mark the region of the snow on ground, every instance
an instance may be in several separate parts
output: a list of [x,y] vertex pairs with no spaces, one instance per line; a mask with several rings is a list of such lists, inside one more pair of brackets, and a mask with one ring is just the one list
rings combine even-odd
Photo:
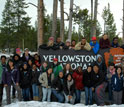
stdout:
[[[6,107],[97,107],[97,105],[87,106],[86,106],[83,104],[78,104],[74,105],[68,104],[62,104],[54,102],[39,102],[31,101],[29,102],[24,102],[12,103],[14,104],[3,106]],[[103,106],[106,107],[117,107],[117,105],[112,105],[110,106]],[[118,105],[118,107],[124,107],[124,105]]]
[[[85,101],[84,102],[85,96],[83,91],[82,93],[81,97],[82,95],[81,104],[72,105],[70,104],[64,104],[63,102],[63,104],[55,102],[40,102],[36,101],[22,102],[18,102],[17,99],[12,100],[12,104],[8,105],[6,105],[6,93],[4,88],[3,99],[3,107],[99,107],[97,105],[87,106],[84,105]],[[103,106],[106,107],[124,107],[124,105],[112,105],[110,106]]]

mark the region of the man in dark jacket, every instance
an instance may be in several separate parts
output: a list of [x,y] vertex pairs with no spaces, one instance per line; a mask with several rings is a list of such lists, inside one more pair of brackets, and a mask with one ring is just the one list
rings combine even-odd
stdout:
[[21,77],[20,81],[20,85],[22,89],[22,92],[24,101],[29,101],[29,95],[30,91],[28,90],[30,90],[31,82],[31,73],[28,68],[28,66],[26,62],[24,62],[22,71],[20,73],[20,79]]
[[118,41],[118,37],[114,37],[112,42],[111,47],[116,48],[120,47]]
[[58,48],[59,46],[59,49],[62,49],[65,45],[61,40],[61,38],[59,37],[57,37],[55,44]]
[[105,77],[104,73],[99,71],[99,68],[97,64],[96,63],[93,67],[93,72],[92,76],[93,86],[92,90],[95,90],[95,100],[97,105],[99,105],[103,106],[104,104],[104,98],[105,92],[104,94],[106,87],[107,83],[105,81]]
[[59,76],[54,79],[52,83],[52,91],[56,98],[57,98],[58,102],[63,103],[64,102],[63,89],[64,79],[63,81],[64,75],[63,77],[63,72],[59,72]]

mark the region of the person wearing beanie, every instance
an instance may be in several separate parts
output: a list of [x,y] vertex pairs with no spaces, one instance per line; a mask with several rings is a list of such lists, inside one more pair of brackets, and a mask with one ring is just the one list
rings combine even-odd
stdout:
[[20,73],[20,79],[21,77],[20,82],[20,87],[22,88],[22,92],[23,100],[25,101],[29,101],[30,96],[30,92],[31,80],[31,72],[30,72],[26,61],[25,63],[24,61],[22,71]]
[[90,45],[94,53],[97,54],[99,50],[100,46],[99,48],[99,42],[98,44],[97,39],[94,35],[92,38],[92,42],[91,40]]
[[75,50],[85,50],[90,51],[91,50],[91,46],[90,45],[86,40],[87,39],[83,37],[81,41],[82,42],[77,43],[75,47]]
[[6,93],[7,97],[6,95],[7,100],[7,104],[10,104],[11,102],[11,86],[13,86],[16,90],[18,94],[18,100],[21,101],[21,90],[19,84],[20,79],[18,68],[17,70],[14,66],[14,63],[12,59],[11,58],[8,62],[7,66],[8,67],[4,68],[2,76],[2,80],[5,88],[6,90],[7,95]]
[[63,48],[64,50],[71,49],[71,41],[68,39],[67,39],[64,47]]
[[53,73],[56,78],[58,76],[60,71],[64,71],[63,70],[62,66],[58,63],[58,59],[57,58],[53,58],[53,65],[52,63]]

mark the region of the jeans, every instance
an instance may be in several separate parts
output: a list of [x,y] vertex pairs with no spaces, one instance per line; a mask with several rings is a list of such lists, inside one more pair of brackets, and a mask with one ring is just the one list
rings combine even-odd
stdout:
[[64,93],[65,99],[65,103],[75,104],[74,103],[74,99],[75,101],[74,94],[71,99],[67,98],[70,97]]
[[33,84],[32,87],[33,93],[33,97],[36,96],[38,97],[39,95],[39,90],[37,85],[35,84]]
[[58,100],[58,102],[63,103],[64,101],[64,97],[62,93],[55,90],[52,90],[53,93]]
[[76,88],[76,91],[75,96],[76,94],[75,104],[80,103],[81,97],[81,90],[77,90]]
[[92,105],[92,88],[85,87],[85,104],[88,105]]
[[27,89],[22,89],[22,92],[24,101],[29,101],[30,93],[30,88],[25,88]]
[[48,88],[42,87],[43,94],[43,98],[42,101],[46,101],[46,98],[49,103],[51,100],[51,88]]

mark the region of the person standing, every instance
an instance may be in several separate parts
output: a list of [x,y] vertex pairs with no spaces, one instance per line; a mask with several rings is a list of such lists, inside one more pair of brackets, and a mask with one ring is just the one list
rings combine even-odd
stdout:
[[2,76],[2,80],[5,88],[6,90],[7,104],[10,104],[11,102],[11,93],[10,95],[11,91],[11,86],[12,86],[17,90],[18,96],[18,100],[21,101],[21,90],[19,84],[19,78],[20,80],[19,76],[19,72],[15,67],[14,69],[14,65],[13,60],[10,59],[8,62],[8,64],[6,68],[4,68]]
[[113,101],[114,99],[113,103],[115,104],[119,104],[117,105],[122,104],[122,100],[123,88],[123,79],[122,68],[121,67],[117,67],[116,74],[112,76],[111,80],[112,84],[111,82],[112,86],[113,94]]
[[39,81],[42,85],[43,97],[42,101],[46,101],[46,99],[49,103],[51,100],[51,95],[52,89],[51,88],[52,82],[54,78],[54,74],[52,72],[53,70],[50,66],[48,70],[47,71],[47,72],[42,73],[39,78]]
[[0,69],[0,107],[2,105],[2,101],[3,93],[3,86],[2,75],[4,67],[6,67],[6,56],[1,56]]
[[92,82],[92,75],[93,69],[92,71],[92,66],[88,66],[86,71],[85,71],[83,76],[83,80],[85,91],[85,104],[88,105],[92,105],[93,104],[92,99],[93,95],[92,94],[92,85],[93,87]]
[[76,92],[75,91],[76,97],[75,101],[76,105],[78,103],[80,103],[81,97],[81,91],[83,90],[84,86],[83,81],[82,83],[83,79],[83,72],[81,66],[79,66],[75,72],[72,74],[74,75],[72,75],[75,82],[75,86]]

